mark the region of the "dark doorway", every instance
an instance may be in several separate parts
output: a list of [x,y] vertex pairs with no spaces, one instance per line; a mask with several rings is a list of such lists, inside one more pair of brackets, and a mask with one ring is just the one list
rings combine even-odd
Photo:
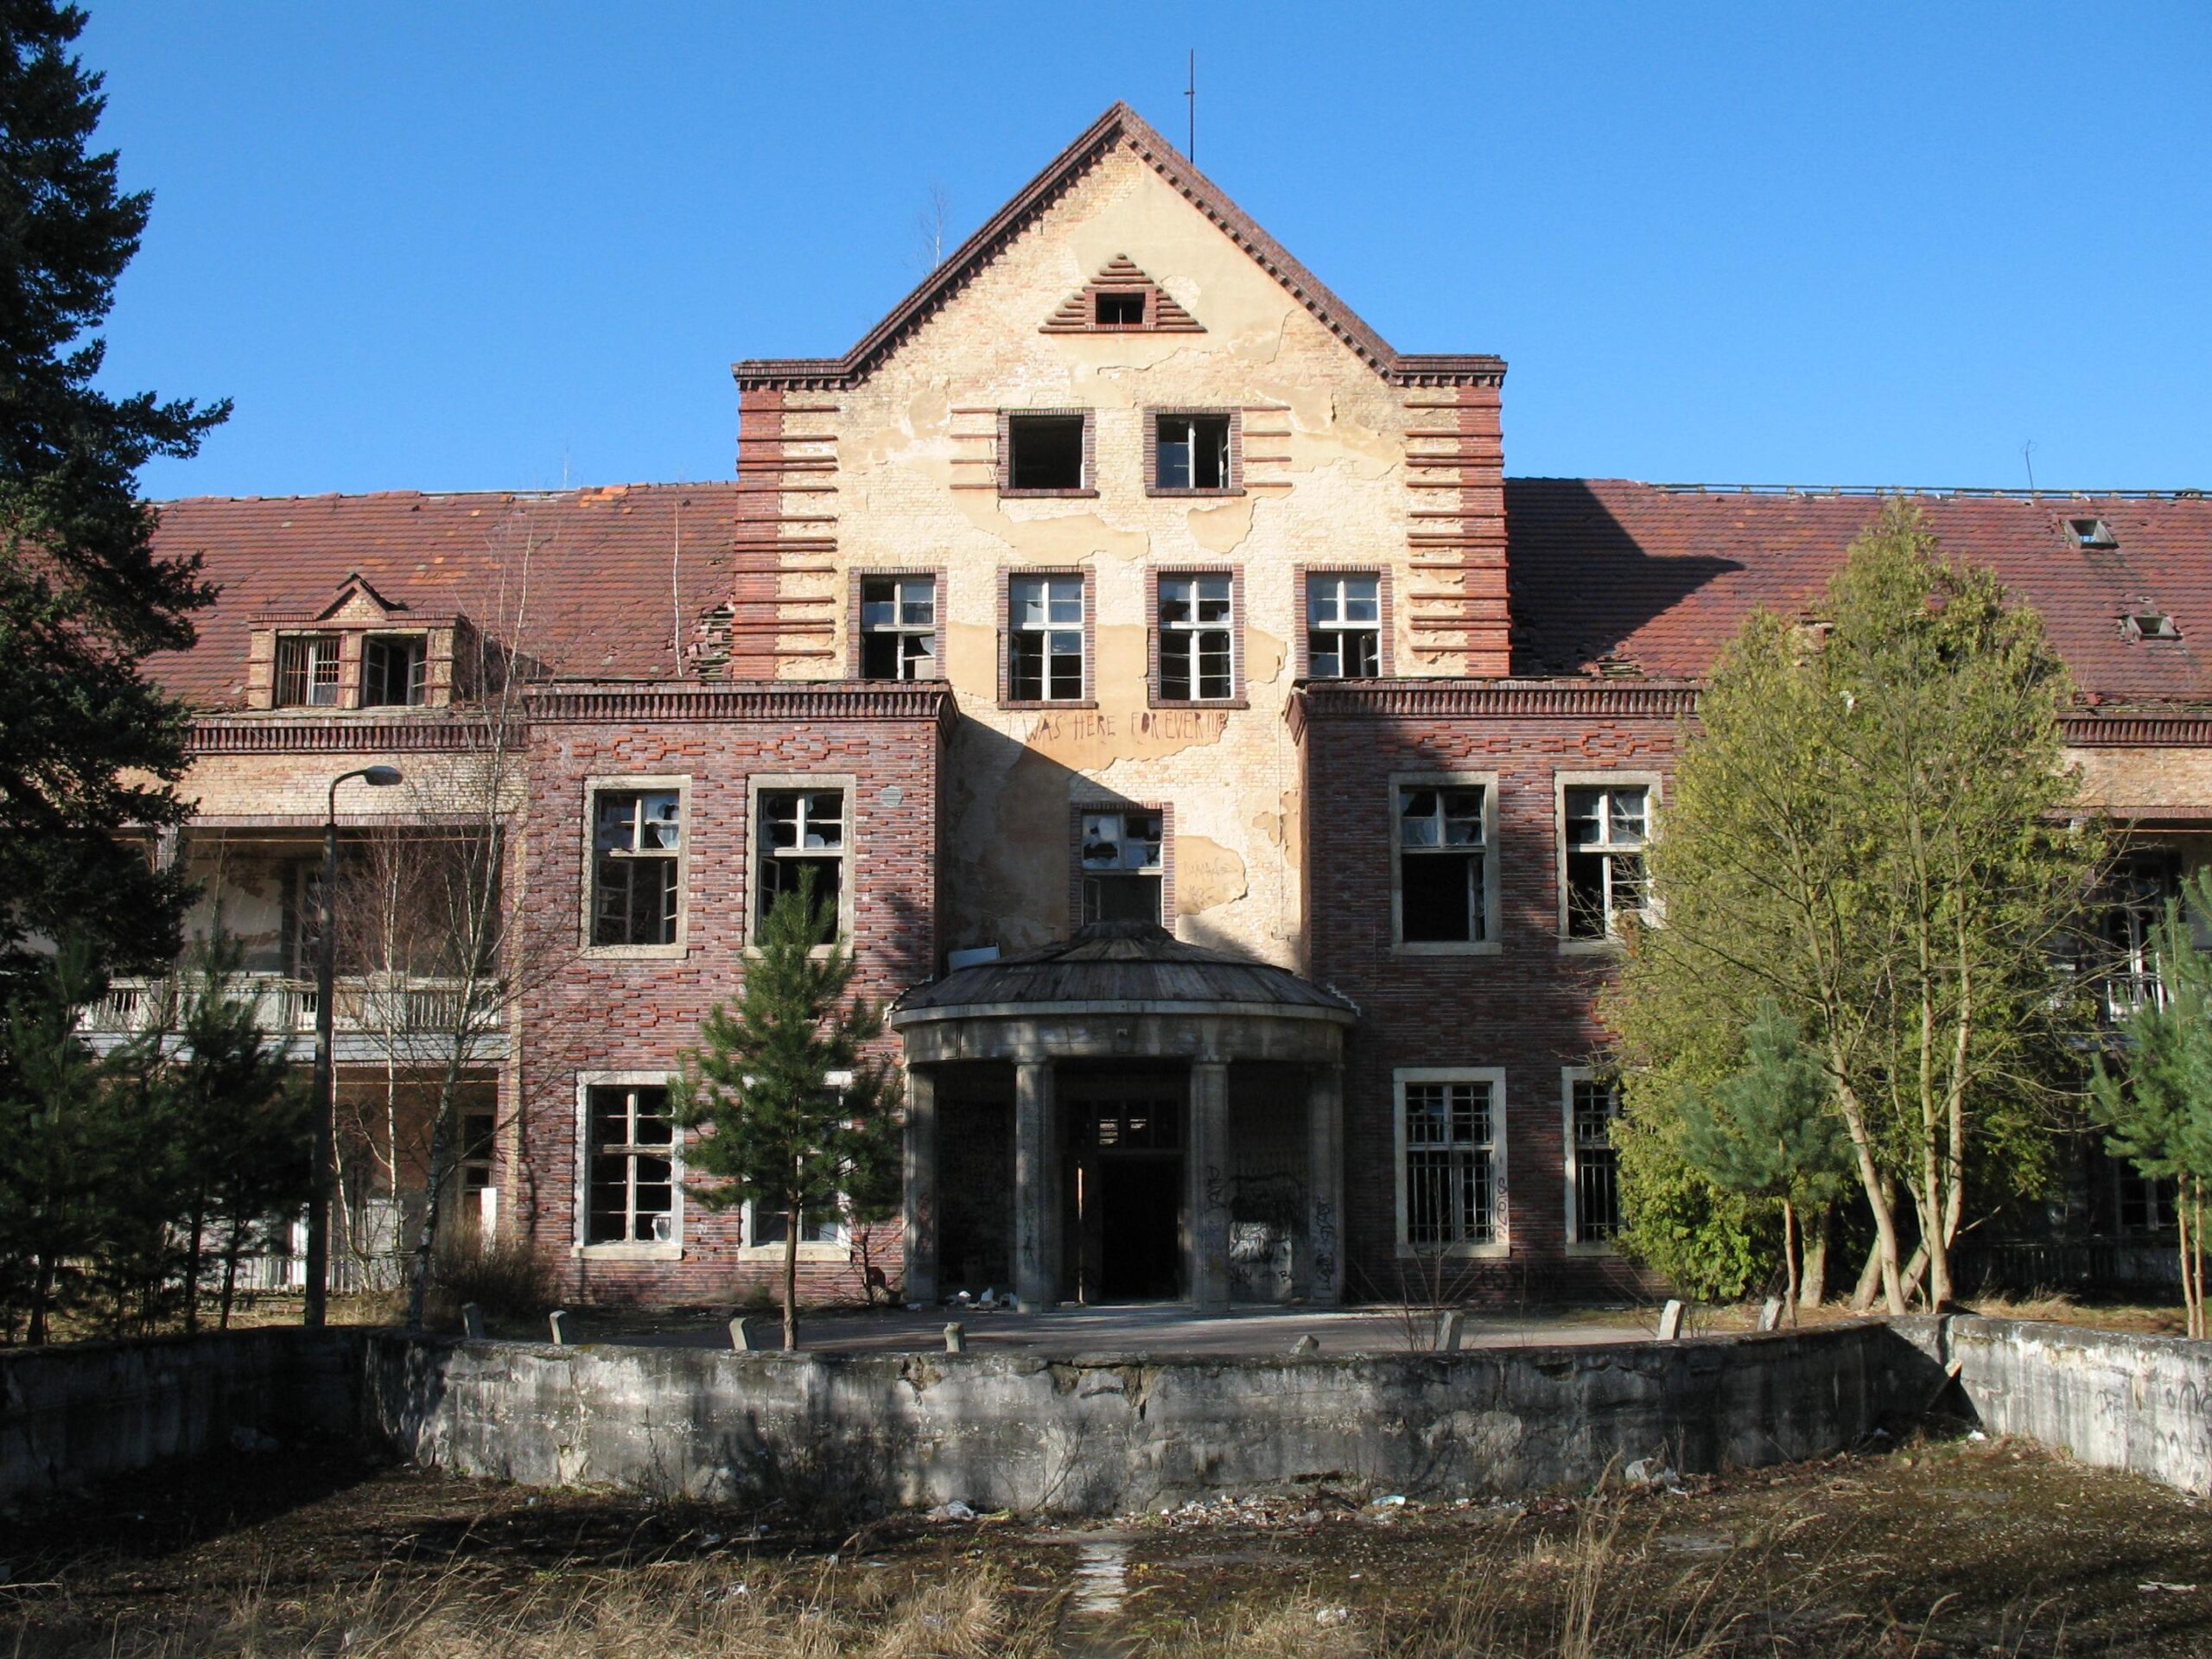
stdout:
[[1182,1103],[1173,1096],[1148,1091],[1076,1102],[1076,1226],[1080,1294],[1085,1302],[1172,1300],[1181,1294],[1182,1129]]

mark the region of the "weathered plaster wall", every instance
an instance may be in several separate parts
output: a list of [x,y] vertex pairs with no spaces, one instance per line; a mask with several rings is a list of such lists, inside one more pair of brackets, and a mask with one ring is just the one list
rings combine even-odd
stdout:
[[605,1484],[714,1498],[817,1491],[863,1508],[963,1500],[980,1507],[1108,1513],[1175,1497],[1324,1481],[1417,1496],[1521,1492],[1589,1484],[1613,1464],[1649,1455],[1685,1471],[1757,1465],[1821,1455],[1848,1446],[1926,1395],[1927,1361],[1872,1323],[1762,1338],[1433,1355],[1326,1356],[1259,1359],[1104,1357],[1058,1361],[1013,1354],[840,1356],[371,1340],[367,1421],[420,1464],[537,1484]]
[[[1132,150],[1110,151],[863,381],[833,392],[792,392],[779,426],[785,510],[833,521],[798,524],[780,566],[778,672],[791,677],[851,673],[851,573],[905,568],[940,571],[947,673],[964,715],[948,759],[949,881],[943,944],[1029,948],[1069,931],[1071,804],[1173,805],[1174,924],[1184,937],[1290,964],[1299,957],[1297,766],[1282,722],[1301,620],[1294,566],[1346,565],[1388,572],[1397,595],[1446,581],[1409,568],[1406,431],[1414,393],[1389,385]],[[999,705],[1000,575],[1004,569],[1089,568],[1096,575],[1093,709],[1023,710]],[[1242,569],[1242,707],[1200,709],[1148,707],[1147,593],[1153,574],[1202,565]],[[1027,407],[1094,410],[1096,494],[1088,499],[1003,499],[995,488],[996,410]],[[1146,410],[1173,406],[1243,410],[1243,493],[1226,498],[1147,497],[1143,470]],[[1203,334],[1040,334],[1056,308],[1119,254],[1132,259],[1198,319]],[[1393,653],[1401,672],[1455,671],[1451,636],[1412,633],[1402,599]]]

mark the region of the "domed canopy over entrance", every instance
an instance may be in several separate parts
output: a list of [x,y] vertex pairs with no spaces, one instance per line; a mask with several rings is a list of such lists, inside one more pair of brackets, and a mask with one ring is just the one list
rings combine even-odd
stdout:
[[1349,1001],[1279,967],[1181,941],[1152,924],[1109,921],[1039,950],[958,969],[900,997],[888,1017],[906,1044],[908,1065],[906,1279],[918,1300],[1011,1277],[1022,1306],[1177,1295],[1202,1308],[1248,1300],[1338,1300],[1343,1043],[1357,1015]]

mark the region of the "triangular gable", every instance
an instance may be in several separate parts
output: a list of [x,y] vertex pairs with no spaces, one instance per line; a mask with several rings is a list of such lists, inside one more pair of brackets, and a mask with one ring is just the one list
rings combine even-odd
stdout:
[[378,621],[406,608],[385,600],[359,572],[353,571],[340,582],[336,596],[315,619],[320,621],[346,620]]
[[[1184,307],[1125,255],[1116,255],[1087,284],[1064,301],[1039,331],[1046,334],[1109,333],[1204,333],[1204,327]],[[1101,312],[1114,301],[1124,301],[1135,313],[1134,319],[1110,319]]]
[[741,388],[832,388],[861,379],[964,285],[1104,155],[1124,142],[1380,375],[1398,384],[1499,383],[1506,365],[1491,355],[1418,356],[1399,353],[1124,103],[1117,101],[842,358],[748,359],[733,366]]

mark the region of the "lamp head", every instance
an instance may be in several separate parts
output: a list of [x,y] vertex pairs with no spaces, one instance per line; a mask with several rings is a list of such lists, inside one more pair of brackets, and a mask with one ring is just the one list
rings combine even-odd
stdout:
[[399,785],[403,780],[403,775],[397,768],[390,766],[378,765],[364,769],[359,775],[362,780],[370,786],[385,787]]

